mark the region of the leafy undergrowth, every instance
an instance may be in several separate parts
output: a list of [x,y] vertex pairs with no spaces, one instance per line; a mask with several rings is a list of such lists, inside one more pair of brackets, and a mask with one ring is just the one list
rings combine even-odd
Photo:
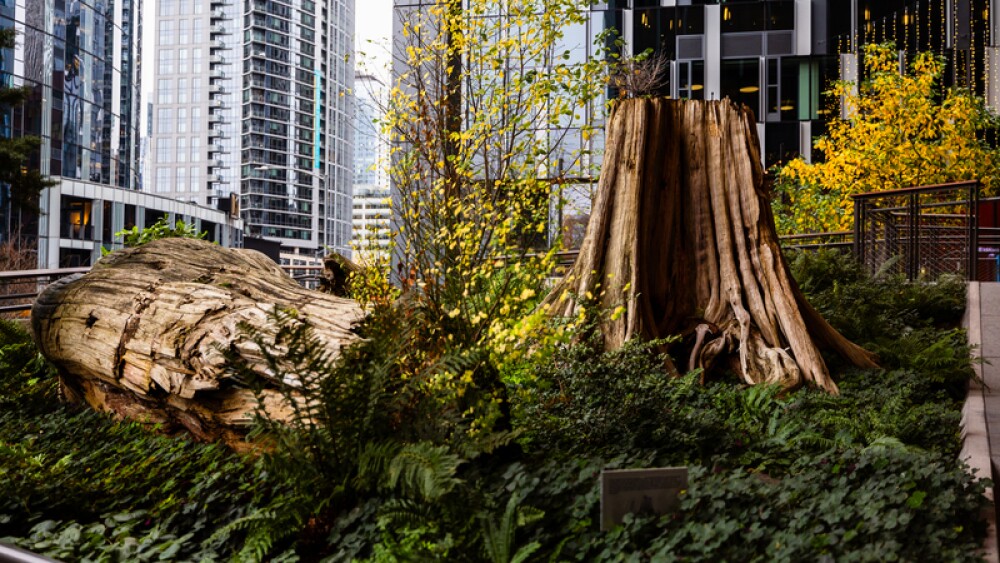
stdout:
[[[726,379],[699,385],[698,374],[669,379],[653,343],[633,343],[614,353],[600,354],[587,341],[557,346],[535,362],[494,366],[488,353],[462,344],[449,324],[416,301],[379,311],[365,330],[366,341],[335,364],[318,352],[309,331],[292,327],[289,315],[275,313],[275,327],[317,402],[307,416],[323,425],[261,426],[275,451],[249,461],[214,447],[152,435],[135,426],[59,405],[54,381],[24,335],[3,324],[0,390],[0,536],[33,550],[68,560],[287,560],[454,561],[600,560],[625,561],[974,560],[985,527],[979,518],[986,483],[969,477],[958,460],[960,405],[971,370],[963,332],[955,330],[964,305],[964,283],[950,279],[908,284],[893,278],[867,278],[847,259],[833,253],[794,256],[795,275],[817,309],[847,336],[880,354],[883,370],[856,370],[828,358],[842,392],[838,397],[807,389],[785,394],[768,387],[748,388]],[[634,517],[607,533],[599,532],[599,473],[604,468],[689,465],[691,479],[677,512],[665,517]]]
[[64,561],[98,560],[139,561],[212,558],[242,543],[245,538],[222,527],[257,510],[259,501],[276,499],[276,482],[269,481],[254,461],[242,459],[223,448],[157,435],[135,424],[117,423],[96,412],[68,407],[59,402],[57,381],[23,329],[6,321],[0,321],[0,512],[0,539]]

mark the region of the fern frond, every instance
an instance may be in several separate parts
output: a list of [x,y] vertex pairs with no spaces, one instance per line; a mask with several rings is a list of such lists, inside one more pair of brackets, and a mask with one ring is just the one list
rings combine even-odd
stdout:
[[296,518],[287,511],[280,508],[270,508],[256,511],[235,520],[217,530],[213,534],[205,543],[210,544],[224,541],[233,534],[237,532],[246,532],[246,537],[243,546],[236,558],[241,561],[264,561],[275,543],[290,536],[298,528],[294,525]]
[[894,449],[910,449],[907,445],[895,437],[889,436],[879,436],[870,442],[863,450],[864,452],[875,451],[886,451]]
[[401,527],[417,528],[434,519],[430,505],[412,500],[411,499],[391,499],[385,503],[379,512],[379,520],[382,525],[391,524]]
[[516,524],[515,518],[518,500],[517,495],[512,495],[509,499],[505,509],[498,522],[491,518],[482,517],[482,528],[483,544],[488,560],[494,563],[509,563],[513,547]]
[[461,481],[455,477],[458,468],[464,461],[449,451],[447,446],[433,444],[426,442],[405,445],[389,464],[386,483],[389,488],[399,487],[402,492],[409,496],[418,496],[425,500],[435,500],[452,491]]
[[465,459],[470,460],[474,459],[483,454],[490,454],[497,450],[514,442],[523,432],[521,428],[509,431],[502,431],[479,434],[472,442],[463,442],[459,445],[461,454]]
[[401,445],[395,442],[388,441],[380,443],[371,443],[366,445],[358,455],[358,463],[356,479],[359,485],[380,485],[385,481],[389,466],[393,459],[400,453]]

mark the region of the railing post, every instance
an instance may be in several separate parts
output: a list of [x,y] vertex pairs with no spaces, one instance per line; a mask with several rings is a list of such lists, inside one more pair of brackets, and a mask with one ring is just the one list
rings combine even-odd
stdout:
[[910,225],[908,241],[909,250],[908,269],[907,275],[910,281],[914,280],[918,277],[920,262],[920,234],[919,223],[920,219],[919,212],[919,197],[917,193],[912,193],[909,197],[909,215]]
[[864,264],[865,259],[864,254],[864,246],[862,242],[864,234],[864,226],[863,222],[864,212],[863,207],[866,201],[862,198],[854,198],[854,234],[853,249],[855,258],[859,263]]
[[969,242],[970,246],[968,276],[969,281],[978,281],[978,261],[979,257],[978,236],[978,218],[979,204],[978,200],[979,190],[979,182],[975,181],[969,187],[969,218],[968,222],[969,228]]

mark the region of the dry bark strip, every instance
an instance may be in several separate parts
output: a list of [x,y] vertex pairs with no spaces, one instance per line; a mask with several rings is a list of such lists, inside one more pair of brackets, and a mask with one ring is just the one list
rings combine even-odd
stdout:
[[259,348],[241,327],[242,322],[265,334],[275,307],[296,311],[299,319],[310,324],[317,336],[333,354],[359,339],[352,330],[366,314],[355,301],[305,289],[262,254],[252,251],[227,249],[199,240],[174,238],[155,241],[137,248],[118,251],[100,260],[89,274],[51,284],[37,300],[32,312],[32,326],[40,351],[58,367],[65,395],[73,400],[83,400],[94,408],[139,421],[161,424],[167,429],[185,429],[202,440],[222,440],[238,446],[259,405],[253,391],[227,373],[225,351],[235,354],[268,384],[261,395],[264,413],[277,420],[287,420],[293,412],[281,389],[295,386],[295,381],[276,381]]
[[818,348],[829,348],[860,367],[875,367],[876,357],[841,336],[810,306],[792,278],[780,248],[763,180],[756,126],[751,112],[727,100],[710,102],[656,99],[631,99],[618,102],[608,118],[604,164],[588,228],[576,263],[545,300],[554,315],[573,315],[578,305],[573,296],[596,295],[605,311],[623,305],[626,313],[601,325],[605,349],[615,349],[632,337],[660,338],[676,334],[689,335],[690,367],[730,366],[748,383],[777,383],[790,388],[806,382],[836,394],[837,390]]

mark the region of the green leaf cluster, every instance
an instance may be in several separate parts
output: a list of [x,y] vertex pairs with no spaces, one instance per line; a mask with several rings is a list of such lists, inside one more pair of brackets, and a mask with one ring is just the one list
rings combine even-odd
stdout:
[[28,334],[14,323],[0,319],[0,540],[63,560],[119,560],[124,561],[225,559],[241,547],[247,535],[237,530],[218,533],[226,524],[244,517],[260,500],[281,498],[281,487],[267,479],[262,467],[253,460],[244,459],[219,446],[199,444],[150,432],[139,424],[115,422],[103,414],[61,403],[54,371],[38,353]]
[[[957,459],[961,398],[971,373],[964,336],[953,328],[964,304],[964,287],[948,279],[914,282],[868,277],[838,253],[794,255],[794,273],[812,301],[842,329],[882,355],[883,370],[856,370],[834,365],[841,394],[740,385],[736,378],[700,384],[698,372],[672,379],[664,369],[661,343],[632,343],[611,354],[585,339],[556,347],[544,360],[517,364],[517,377],[502,378],[488,350],[460,338],[462,320],[438,312],[413,294],[392,306],[378,305],[360,331],[363,340],[336,359],[293,311],[274,311],[270,328],[245,334],[265,355],[270,372],[297,389],[296,416],[290,426],[261,422],[255,438],[266,451],[249,460],[216,448],[152,434],[136,424],[115,423],[103,415],[58,404],[56,382],[22,330],[0,323],[0,538],[62,559],[295,560],[363,561],[688,560],[974,560],[982,534],[983,481],[971,477]],[[678,512],[664,517],[631,517],[608,533],[598,531],[600,470],[687,464],[691,478]],[[260,376],[235,362],[232,375],[254,385]]]

